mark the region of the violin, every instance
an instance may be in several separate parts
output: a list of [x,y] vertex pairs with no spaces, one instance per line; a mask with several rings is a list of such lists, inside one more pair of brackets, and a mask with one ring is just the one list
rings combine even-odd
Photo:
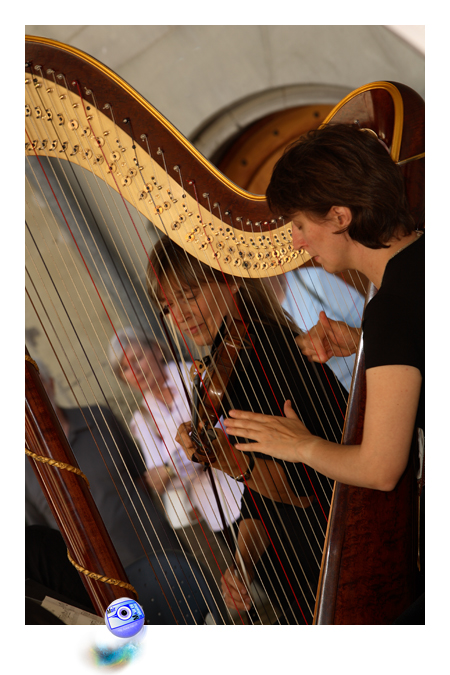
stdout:
[[[191,460],[205,465],[205,469],[209,472],[218,507],[224,526],[224,535],[231,550],[232,544],[219,498],[211,474],[211,465],[217,461],[212,442],[218,437],[215,430],[215,422],[219,420],[224,396],[236,373],[238,357],[242,349],[249,350],[252,346],[250,340],[246,337],[248,330],[247,324],[240,320],[233,320],[226,316],[219,330],[221,338],[219,344],[212,354],[201,361],[195,361],[191,368],[191,376],[194,386],[194,391],[192,409],[192,427],[191,438],[197,446],[198,450],[192,455]],[[261,619],[253,603],[247,613],[250,623],[257,623]],[[254,459],[252,454],[250,466],[253,470]]]
[[241,350],[251,348],[250,341],[246,338],[247,326],[245,322],[240,320],[231,320],[226,316],[219,330],[221,337],[219,345],[212,355],[207,357],[201,361],[195,361],[191,369],[191,376],[194,386],[194,393],[191,413],[192,427],[191,437],[199,450],[192,456],[192,460],[204,464],[214,464],[216,458],[212,444],[217,437],[215,426],[220,417],[220,412],[224,395],[235,374],[237,361]]

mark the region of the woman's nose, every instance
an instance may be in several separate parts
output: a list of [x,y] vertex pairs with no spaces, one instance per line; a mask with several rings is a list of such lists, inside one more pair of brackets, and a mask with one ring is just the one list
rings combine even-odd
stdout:
[[299,250],[299,249],[304,247],[304,242],[301,231],[296,227],[294,225],[292,228],[292,244],[295,250]]
[[174,317],[177,322],[183,322],[189,314],[189,305],[183,303],[177,302],[172,305],[171,309]]

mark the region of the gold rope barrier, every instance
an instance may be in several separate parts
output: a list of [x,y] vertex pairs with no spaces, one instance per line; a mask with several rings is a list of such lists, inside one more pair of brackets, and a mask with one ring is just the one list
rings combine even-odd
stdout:
[[[99,573],[92,572],[81,566],[73,560],[68,549],[67,554],[69,560],[79,572],[84,574],[92,579],[130,590],[135,594],[138,600],[138,594],[135,589],[131,584],[98,574]],[[79,469],[63,462],[57,461],[37,454],[25,448],[25,453],[32,458],[45,464],[70,471],[79,475],[84,479],[89,487],[89,481],[83,472]]]
[[[90,571],[80,565],[73,560],[68,549],[67,550],[67,556],[72,565],[76,568],[78,572],[83,574],[95,580],[117,586],[121,588],[127,589],[134,593],[138,601],[139,598],[137,591],[131,584]],[[36,454],[25,447],[25,454],[37,461],[61,469],[67,470],[80,476],[86,481],[88,488],[90,488],[89,482],[85,474],[78,468],[64,462],[52,459],[51,458]],[[39,374],[39,369],[36,362],[29,356],[25,354],[25,360],[32,364]]]
[[134,587],[130,584],[126,582],[121,581],[92,572],[81,566],[73,560],[70,554],[69,550],[67,550],[67,555],[69,560],[72,564],[77,570],[79,572],[95,580],[114,585],[127,589],[133,592],[136,596],[137,600],[139,600],[138,595]]
[[[51,458],[36,454],[29,450],[25,446],[25,453],[37,461],[51,466],[55,466],[58,468],[67,470],[81,476],[86,482],[89,488],[90,486],[89,481],[84,473],[78,468],[63,462],[52,459]],[[39,369],[37,363],[29,356],[25,354],[25,360],[32,364],[39,374]]]
[[82,477],[86,482],[88,487],[90,487],[89,482],[85,474],[78,468],[63,462],[52,459],[51,458],[39,455],[25,448],[25,453],[37,461],[61,469],[65,469]]

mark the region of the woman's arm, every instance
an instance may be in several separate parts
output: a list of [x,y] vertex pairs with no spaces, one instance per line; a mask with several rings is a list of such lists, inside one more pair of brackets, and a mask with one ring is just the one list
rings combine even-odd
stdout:
[[[341,445],[324,440],[311,434],[295,414],[289,402],[285,405],[285,417],[281,418],[239,411],[230,411],[230,418],[224,421],[227,433],[257,441],[252,450],[294,462],[302,462],[330,478],[347,484],[387,491],[394,489],[406,466],[413,434],[422,380],[420,371],[412,366],[395,365],[370,368],[366,373],[367,397],[362,441],[360,445]],[[244,451],[248,449],[247,444],[237,444],[236,449]]]

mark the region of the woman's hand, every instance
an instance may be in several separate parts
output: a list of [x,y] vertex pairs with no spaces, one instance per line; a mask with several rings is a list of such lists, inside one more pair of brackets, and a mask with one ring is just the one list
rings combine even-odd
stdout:
[[187,422],[180,425],[178,429],[177,434],[175,438],[175,442],[182,446],[187,456],[191,461],[196,461],[192,459],[192,458],[198,448],[192,440],[190,436],[192,430],[192,426],[191,422]]
[[[206,448],[212,458],[212,464],[214,468],[220,470],[234,478],[246,473],[250,459],[237,450],[231,444],[227,436],[221,428],[217,427],[214,430],[216,434],[216,438]],[[182,446],[191,461],[198,461],[209,465],[210,461],[207,456],[200,453],[198,448],[189,435],[192,429],[192,424],[190,422],[180,425],[175,441]]]
[[249,450],[292,462],[305,461],[301,455],[301,446],[303,441],[307,441],[315,438],[300,420],[293,409],[290,401],[286,401],[284,408],[285,417],[280,417],[230,409],[230,417],[223,421],[228,434],[250,439],[257,442],[250,445],[243,443],[235,445],[236,449],[243,451]]
[[319,315],[319,322],[307,332],[301,334],[296,337],[296,342],[305,356],[311,361],[324,363],[334,356],[349,356],[357,351],[360,335],[360,329],[348,326],[345,322],[330,320],[322,310]]
[[[221,580],[221,584],[224,601],[226,606],[231,609],[235,609],[241,611],[247,611],[251,608],[252,602],[247,586],[242,580],[241,576],[235,567],[232,567],[227,569]],[[254,574],[252,570],[251,576],[248,574],[250,584]]]
[[[208,465],[214,463],[216,469],[216,453],[210,441],[206,447],[204,453],[192,439],[192,426],[191,422],[187,422],[180,425],[176,436],[175,441],[182,446],[188,458],[189,459],[194,462]],[[220,452],[220,446],[217,447],[217,452]],[[222,437],[226,438],[225,433]]]

